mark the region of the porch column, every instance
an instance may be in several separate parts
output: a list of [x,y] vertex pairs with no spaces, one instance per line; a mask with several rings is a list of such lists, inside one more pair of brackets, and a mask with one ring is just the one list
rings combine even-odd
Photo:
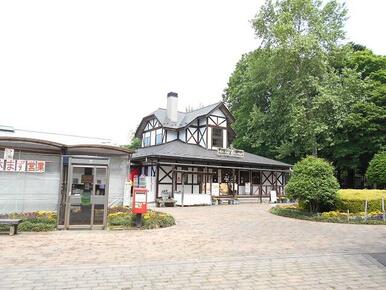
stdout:
[[253,195],[253,191],[252,178],[252,172],[253,171],[249,170],[249,176],[250,190],[250,195]]
[[185,184],[184,179],[185,173],[184,171],[181,175],[182,179],[182,185],[181,200],[181,207],[184,207],[184,198]]
[[157,160],[156,171],[156,198],[160,197],[159,196],[159,163]]
[[259,173],[259,177],[260,181],[259,184],[260,182],[259,187],[260,203],[262,203],[262,181],[263,183],[262,176],[262,172],[260,169]]

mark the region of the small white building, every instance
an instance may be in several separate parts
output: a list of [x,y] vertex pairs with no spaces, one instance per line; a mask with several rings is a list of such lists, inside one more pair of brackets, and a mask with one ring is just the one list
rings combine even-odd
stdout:
[[0,126],[0,214],[15,212],[29,212],[39,210],[50,210],[58,212],[58,228],[103,228],[106,224],[107,206],[121,205],[125,194],[130,195],[126,187],[131,151],[123,148],[111,145],[111,140],[107,139],[32,131],[16,129],[8,126]]

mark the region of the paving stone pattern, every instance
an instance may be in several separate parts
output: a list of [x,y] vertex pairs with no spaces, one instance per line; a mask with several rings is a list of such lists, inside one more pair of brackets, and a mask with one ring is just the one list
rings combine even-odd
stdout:
[[24,233],[14,236],[0,235],[0,289],[186,289],[386,289],[386,268],[374,258],[374,254],[386,252],[386,226],[332,224],[302,221],[275,216],[268,212],[269,205],[251,204],[206,207],[170,208],[161,209],[176,216],[177,225],[166,229],[139,231],[62,231],[47,233]]

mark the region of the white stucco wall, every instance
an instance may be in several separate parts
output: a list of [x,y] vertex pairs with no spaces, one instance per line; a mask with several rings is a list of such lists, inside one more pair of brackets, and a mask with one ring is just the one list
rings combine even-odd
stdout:
[[[61,157],[58,155],[53,155],[33,153],[15,152],[14,159],[46,161],[46,169],[45,173],[8,172],[0,171],[0,213],[21,212],[27,212],[39,210],[49,210],[56,211],[57,209],[58,197],[60,185],[60,167]],[[3,151],[0,151],[0,156],[3,156]]]
[[108,202],[109,206],[116,205],[122,205],[125,185],[127,179],[128,173],[128,157],[127,156],[123,157],[110,157],[110,170],[109,187],[109,191]]

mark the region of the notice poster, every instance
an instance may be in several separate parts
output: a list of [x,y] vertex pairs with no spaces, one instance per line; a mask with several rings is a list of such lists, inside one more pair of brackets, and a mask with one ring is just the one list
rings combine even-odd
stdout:
[[87,191],[83,191],[81,194],[81,205],[83,206],[87,206],[91,204],[91,192]]
[[5,169],[5,160],[4,159],[0,159],[0,171],[4,171]]
[[13,159],[14,153],[14,149],[6,148],[5,147],[4,154],[4,159]]
[[16,170],[16,160],[11,159],[7,159],[6,162],[5,167],[5,171],[7,171],[11,172]]
[[28,160],[27,163],[27,167],[26,171],[29,172],[35,172],[36,170],[36,164],[37,162],[33,160]]
[[272,203],[276,203],[277,201],[277,192],[274,190],[273,189],[270,193],[271,197],[271,201]]
[[25,172],[26,170],[26,164],[27,164],[26,160],[17,160],[16,163],[16,170],[14,171],[19,172]]

